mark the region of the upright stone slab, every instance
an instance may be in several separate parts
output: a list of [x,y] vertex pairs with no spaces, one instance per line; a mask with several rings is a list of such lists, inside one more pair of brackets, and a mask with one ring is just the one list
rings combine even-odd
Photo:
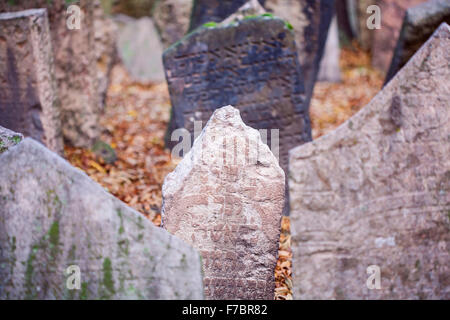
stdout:
[[372,65],[385,73],[387,72],[390,64],[400,31],[405,13],[407,9],[426,1],[427,0],[378,0],[376,4],[380,7],[381,15],[381,29],[374,29],[372,49],[371,51],[372,55]]
[[320,62],[322,58],[329,28],[334,11],[334,0],[300,0],[296,1],[288,0],[267,0],[265,4],[265,8],[276,16],[286,20],[293,28],[295,35],[295,41],[297,45],[298,57],[302,68],[306,95],[306,105],[309,105],[315,83],[319,70]]
[[154,82],[156,83],[164,81],[164,72],[161,57],[163,52],[163,48],[158,34],[152,20],[148,17],[144,17],[136,20],[132,20],[128,23],[126,23],[119,33],[117,45],[118,50],[118,54],[131,77],[137,81],[144,82]]
[[339,64],[340,60],[340,49],[337,19],[338,18],[334,17],[331,22],[326,42],[324,53],[320,64],[318,76],[318,81],[339,82],[341,79],[341,73]]
[[285,21],[270,17],[257,17],[238,22],[228,26],[204,27],[198,29],[164,52],[163,59],[172,105],[172,116],[170,121],[166,143],[170,148],[178,143],[178,135],[171,141],[172,132],[178,128],[185,128],[193,135],[195,121],[202,121],[203,126],[216,109],[230,103],[239,109],[245,124],[257,129],[267,129],[267,142],[272,140],[272,129],[278,129],[280,164],[283,169],[287,169],[288,157],[288,150],[311,139],[310,122],[308,109],[304,102],[304,90],[302,73],[298,62],[293,32],[286,26]]
[[192,8],[193,0],[158,0],[154,5],[152,12],[153,12],[152,17],[160,35],[164,48],[167,48],[171,45],[182,38],[188,30]]
[[57,95],[56,83],[53,75],[54,73],[53,56],[46,9],[33,9],[24,11],[0,14],[0,125],[15,131],[21,132],[43,143],[56,152],[62,155],[63,147],[60,114],[60,105]]
[[274,299],[274,270],[276,265],[282,210],[284,202],[285,186],[284,172],[278,165],[277,160],[266,145],[262,142],[258,131],[246,126],[242,121],[238,109],[228,106],[216,110],[189,152],[182,160],[173,172],[167,175],[163,187],[163,204],[162,219],[163,227],[173,234],[185,240],[199,250],[203,260],[205,295],[206,299]]
[[[107,192],[84,173],[38,143],[29,138],[0,155],[0,299],[203,299],[203,294],[200,257],[194,249],[179,239],[156,227],[141,215]],[[67,279],[78,270],[80,277],[79,290],[69,290],[66,283],[75,284]]]
[[407,62],[413,55],[426,41],[442,22],[450,23],[450,2],[446,0],[432,0],[411,8],[407,10],[397,44],[385,82],[387,83]]
[[4,152],[14,145],[16,145],[23,140],[23,135],[19,133],[13,132],[13,131],[6,128],[0,126],[0,155],[3,151]]
[[[249,0],[194,0],[190,25],[189,30],[192,31],[205,23],[210,22],[220,22],[232,14]],[[264,5],[265,0],[259,0],[260,4]]]
[[[97,72],[94,37],[94,0],[80,0],[76,2],[61,0],[31,0],[27,1],[0,1],[0,12],[21,10],[33,8],[46,8],[48,13],[55,68],[54,74],[57,82],[58,95],[61,102],[62,129],[65,140],[74,146],[89,147],[99,136],[99,114],[102,108],[97,85]],[[80,8],[79,15],[78,11],[67,11],[70,4],[74,4]],[[80,17],[79,30],[76,23],[72,24],[78,16]]]
[[97,87],[100,101],[102,108],[104,108],[108,86],[109,86],[109,80],[113,66],[116,61],[117,53],[116,47],[118,28],[112,19],[112,18],[106,15],[101,5],[100,0],[94,0],[94,33],[95,55],[97,63]]
[[[292,236],[294,299],[450,299],[449,273],[450,221],[450,89],[448,85],[450,74],[450,27],[444,23],[406,65],[370,103],[336,130],[312,142],[293,149],[290,154],[289,184],[291,200],[291,228]],[[377,266],[380,272],[380,288],[376,287]]]

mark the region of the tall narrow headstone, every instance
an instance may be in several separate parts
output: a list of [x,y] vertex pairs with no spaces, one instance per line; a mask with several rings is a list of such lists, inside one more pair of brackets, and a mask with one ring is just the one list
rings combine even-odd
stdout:
[[[205,23],[210,22],[220,22],[232,14],[249,0],[194,0],[189,31],[192,31]],[[260,4],[264,5],[265,0],[259,0]]]
[[450,1],[444,0],[432,0],[408,9],[405,16],[399,38],[385,82],[386,83],[404,66],[413,55],[426,41],[442,22],[450,23]]
[[258,131],[247,126],[243,123],[238,110],[230,106],[216,110],[189,152],[178,165],[175,170],[166,177],[163,187],[163,202],[162,221],[163,227],[173,234],[183,239],[199,250],[203,260],[205,295],[206,299],[273,299],[275,285],[274,278],[285,189],[285,179],[283,170],[279,166],[277,160],[266,145],[262,141]]
[[30,138],[26,139],[0,155],[0,299],[203,299],[203,288],[199,253],[183,241],[156,227],[147,219],[111,195],[79,169],[72,166],[63,159]]
[[297,57],[294,35],[283,20],[263,16],[244,20],[227,26],[201,27],[164,52],[163,59],[172,105],[172,113],[166,142],[171,148],[178,143],[178,136],[175,132],[172,142],[172,133],[179,128],[185,128],[193,135],[195,121],[201,122],[203,126],[217,108],[231,103],[240,111],[245,124],[257,129],[266,129],[267,141],[275,153],[279,137],[279,146],[280,166],[287,170],[288,150],[311,139],[310,123],[308,109],[304,102],[303,75]]
[[27,1],[0,1],[0,12],[21,10],[33,8],[47,8],[55,68],[54,74],[56,79],[58,94],[61,104],[62,127],[64,138],[71,144],[76,146],[89,147],[99,136],[99,115],[102,108],[97,85],[97,69],[95,53],[94,10],[94,1],[88,0],[80,0],[75,3],[63,0],[31,0]]
[[319,71],[318,76],[318,81],[338,82],[341,80],[340,61],[340,49],[337,20],[335,16],[331,22],[326,42],[324,53],[320,63]]
[[428,41],[367,106],[334,131],[312,142],[296,148],[290,152],[289,182],[291,206],[290,216],[292,236],[294,299],[450,299],[449,275],[450,271],[450,214],[450,88],[447,83],[450,76],[450,27],[443,23]]
[[286,20],[292,27],[294,31],[298,54],[298,58],[302,69],[306,95],[305,104],[309,105],[315,83],[318,73],[326,42],[328,31],[334,11],[334,0],[300,0],[296,1],[288,0],[266,0],[265,8],[276,16]]
[[54,62],[46,9],[35,9],[16,12],[0,14],[0,125],[34,138],[44,144],[57,153],[62,154],[63,148],[60,114],[60,104],[58,99],[56,83],[54,77]]

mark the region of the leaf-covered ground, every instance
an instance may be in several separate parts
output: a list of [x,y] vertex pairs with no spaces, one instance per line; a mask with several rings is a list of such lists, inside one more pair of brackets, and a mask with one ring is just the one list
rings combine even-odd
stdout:
[[[162,200],[161,190],[164,177],[175,168],[178,160],[171,159],[170,152],[164,149],[163,139],[169,118],[170,102],[166,84],[146,85],[131,81],[120,63],[114,67],[111,76],[111,83],[108,91],[106,105],[101,121],[103,129],[101,139],[115,149],[118,159],[114,164],[107,164],[89,150],[65,146],[65,157],[75,166],[79,167],[113,194],[151,220],[156,226],[160,225],[161,219],[160,212]],[[328,83],[322,82],[316,84],[310,108],[313,136],[317,138],[338,126],[371,100],[383,85],[381,75],[370,67],[369,55],[359,50],[345,49],[341,53],[342,83]],[[275,273],[276,281],[275,298],[281,300],[292,299],[291,261],[292,257],[289,218],[283,216],[278,259]]]

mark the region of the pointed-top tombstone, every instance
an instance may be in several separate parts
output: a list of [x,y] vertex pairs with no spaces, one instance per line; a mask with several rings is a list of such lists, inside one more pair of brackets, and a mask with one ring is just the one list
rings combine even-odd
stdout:
[[216,110],[189,152],[178,165],[175,170],[166,177],[163,187],[163,211],[162,215],[163,227],[173,234],[183,239],[199,250],[203,260],[205,295],[206,299],[274,299],[274,273],[276,262],[285,189],[285,179],[283,170],[279,166],[277,160],[266,145],[262,142],[259,132],[245,125],[242,120],[237,109],[228,106]]
[[203,299],[203,291],[200,258],[198,252],[181,240],[154,226],[151,222],[116,198],[78,169],[31,138],[27,138],[15,146],[0,154],[0,299],[194,299]]
[[448,83],[450,76],[450,26],[444,23],[412,58],[368,105],[334,131],[312,142],[296,148],[290,152],[289,184],[291,200],[291,229],[292,235],[294,298],[299,299],[450,299],[449,273],[450,221],[450,89]]

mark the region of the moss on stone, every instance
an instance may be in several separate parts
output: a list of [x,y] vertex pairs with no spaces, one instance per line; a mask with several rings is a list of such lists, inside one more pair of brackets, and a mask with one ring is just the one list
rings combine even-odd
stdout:
[[113,277],[112,264],[110,259],[109,258],[105,258],[103,262],[103,285],[109,292],[104,294],[102,298],[108,299],[115,294],[114,281]]
[[205,23],[201,26],[209,28],[210,27],[216,27],[217,25],[217,23],[215,22],[211,22],[213,21]]

